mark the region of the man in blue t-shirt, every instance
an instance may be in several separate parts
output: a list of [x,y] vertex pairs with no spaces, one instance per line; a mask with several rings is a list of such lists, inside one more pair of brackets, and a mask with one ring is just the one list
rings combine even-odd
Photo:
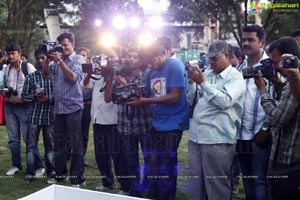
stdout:
[[142,97],[138,98],[128,103],[131,106],[138,106],[142,104],[148,103],[153,105],[153,114],[151,136],[151,166],[149,179],[148,196],[151,199],[175,199],[176,193],[177,171],[178,164],[177,155],[177,150],[182,136],[182,132],[188,129],[189,118],[188,111],[189,110],[186,95],[188,87],[187,75],[183,63],[177,59],[169,58],[165,55],[165,50],[156,40],[152,45],[140,50],[140,57],[144,65],[146,65],[150,68],[145,78],[147,93],[152,96],[148,98]]

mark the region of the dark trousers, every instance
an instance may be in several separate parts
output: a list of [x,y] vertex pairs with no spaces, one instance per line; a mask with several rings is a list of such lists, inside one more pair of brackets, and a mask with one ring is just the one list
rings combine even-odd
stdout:
[[270,160],[269,163],[268,174],[268,178],[270,186],[270,191],[272,198],[272,200],[298,200],[300,197],[300,164],[288,165],[280,163]]
[[167,200],[171,200],[175,199],[176,194],[177,176],[178,158],[177,160],[177,150],[182,137],[182,131],[177,130],[171,131],[162,132],[151,129],[151,153],[150,170],[148,192],[148,196],[150,199]]
[[57,181],[67,177],[68,172],[67,167],[67,156],[71,148],[70,180],[72,184],[81,184],[84,180],[83,174],[84,172],[84,164],[82,146],[82,136],[81,127],[82,109],[77,111],[69,114],[55,114],[54,133],[55,159],[55,169],[57,177]]
[[237,143],[238,158],[239,158],[241,169],[243,176],[243,181],[245,192],[246,200],[264,200],[269,198],[268,191],[268,187],[267,174],[268,164],[271,148],[271,137],[268,143],[263,149],[257,146],[254,139],[252,140],[238,140]]
[[123,154],[121,150],[122,141],[117,129],[117,125],[107,125],[93,124],[94,134],[94,144],[95,156],[98,167],[102,176],[102,182],[103,186],[107,187],[111,187],[114,183],[114,177],[112,171],[112,164],[111,159],[113,160],[114,164],[116,177],[121,186],[120,189],[126,192],[129,191],[129,187],[127,185],[126,180],[127,176],[126,171],[126,165]]
[[90,109],[91,111],[91,104],[84,104],[84,107],[82,115],[82,127],[83,143],[83,156],[85,157],[88,145],[89,135],[89,130],[91,118]]
[[26,175],[34,175],[35,173],[36,166],[36,162],[41,163],[40,166],[41,167],[43,166],[40,157],[37,157],[36,154],[38,146],[39,136],[40,131],[42,128],[43,136],[43,140],[45,151],[45,159],[46,171],[47,175],[50,175],[54,170],[54,151],[53,130],[53,125],[46,125],[40,126],[42,125],[29,124],[27,137],[26,140],[26,152],[27,166]]
[[[150,156],[150,146],[149,148],[150,135],[149,133],[135,134],[133,133],[129,135],[120,134],[122,135],[122,150],[124,153],[124,155],[127,167],[127,173],[129,178],[127,179],[130,189],[130,195],[133,196],[141,196],[143,191],[147,188],[148,182],[148,177],[150,169],[149,170]],[[142,166],[140,166],[139,159],[139,143],[140,143],[142,150],[144,159],[143,174],[143,181],[141,185],[140,181],[140,173]]]

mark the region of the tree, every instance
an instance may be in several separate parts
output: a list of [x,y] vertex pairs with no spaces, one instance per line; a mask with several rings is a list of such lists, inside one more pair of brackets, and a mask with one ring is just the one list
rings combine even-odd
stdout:
[[[189,21],[194,22],[202,22],[204,26],[208,23],[206,19],[214,20],[218,20],[220,27],[219,39],[227,39],[231,33],[241,47],[242,29],[243,27],[248,25],[257,23],[257,19],[255,22],[255,17],[260,16],[262,17],[262,26],[266,29],[268,42],[272,41],[272,40],[284,35],[289,35],[287,30],[294,30],[299,24],[299,7],[297,12],[284,12],[279,14],[272,11],[274,9],[262,9],[261,14],[258,10],[256,16],[249,13],[249,3],[257,3],[258,7],[260,5],[259,1],[237,0],[214,0],[210,1],[206,0],[170,0],[170,5],[169,12],[174,15],[174,19],[180,22]],[[298,3],[298,0],[273,0],[268,3]],[[296,16],[295,20],[292,22],[288,19],[292,16]],[[244,10],[241,9],[243,5]]]
[[39,27],[39,22],[42,22],[44,20],[44,16],[43,9],[52,5],[55,5],[61,10],[67,14],[74,14],[71,12],[67,12],[64,4],[68,3],[72,3],[75,5],[79,3],[79,1],[63,0],[65,1],[55,0],[5,0],[0,0],[0,10],[2,14],[0,14],[0,31],[0,49],[4,49],[7,43],[11,42],[15,42],[21,45],[23,53],[27,54],[39,44],[43,39],[43,35],[42,31]]

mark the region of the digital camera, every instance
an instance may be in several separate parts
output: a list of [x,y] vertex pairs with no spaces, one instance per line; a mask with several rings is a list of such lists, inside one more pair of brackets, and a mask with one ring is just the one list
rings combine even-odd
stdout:
[[298,60],[297,56],[292,56],[288,57],[285,57],[282,62],[283,68],[297,68],[298,66]]
[[188,72],[188,70],[192,70],[192,68],[204,69],[205,67],[201,60],[193,60],[191,61],[186,61],[185,64],[185,68]]
[[135,97],[141,97],[145,96],[145,88],[146,88],[144,84],[139,84],[134,83],[123,86],[118,86],[112,89],[112,99],[113,103],[118,104],[125,103],[130,101]]
[[6,97],[6,98],[10,98],[12,96],[16,96],[18,95],[18,91],[9,86],[7,86],[1,89],[0,90],[0,94]]
[[50,54],[56,52],[64,53],[63,52],[63,48],[58,42],[44,41],[44,43],[40,45],[39,45],[38,49],[42,51],[45,55]]
[[273,63],[271,59],[269,58],[265,59],[260,61],[260,65],[253,67],[248,67],[242,70],[242,72],[244,79],[255,78],[259,77],[258,76],[258,71],[260,70],[265,78],[269,79],[275,77],[276,73],[273,67]]

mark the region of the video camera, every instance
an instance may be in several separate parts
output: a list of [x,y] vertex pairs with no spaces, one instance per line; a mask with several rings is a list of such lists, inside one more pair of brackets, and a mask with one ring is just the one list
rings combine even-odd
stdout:
[[145,96],[145,90],[146,86],[143,84],[132,83],[124,86],[118,86],[112,89],[112,99],[113,103],[118,104],[125,103],[130,101],[135,97],[141,97]]
[[[88,58],[91,60],[91,64],[83,64],[82,66],[83,72],[88,73],[94,73],[93,67],[97,73],[97,69],[99,69],[99,74],[100,74],[105,78],[112,78],[115,76],[121,75],[125,77],[131,74],[131,70],[126,63],[122,63],[118,60],[114,61],[110,61],[108,57],[106,55],[102,54],[103,55],[92,56]],[[89,70],[86,69],[88,68]]]
[[18,91],[9,86],[7,86],[5,87],[0,89],[0,94],[6,97],[6,98],[10,98],[12,96],[16,96],[18,95]]
[[299,63],[297,56],[292,56],[288,57],[285,57],[282,62],[283,68],[287,68],[285,69],[292,68],[297,68],[298,66],[298,61]]
[[259,77],[258,76],[258,72],[259,70],[262,72],[263,76],[264,77],[268,79],[272,78],[276,76],[276,73],[273,67],[273,63],[271,59],[270,58],[266,58],[268,59],[261,60],[259,65],[255,67],[248,67],[242,70],[242,72],[244,79],[255,78]]
[[43,44],[39,45],[38,49],[42,51],[45,55],[50,54],[54,52],[58,52],[63,53],[63,48],[58,42],[44,41]]

